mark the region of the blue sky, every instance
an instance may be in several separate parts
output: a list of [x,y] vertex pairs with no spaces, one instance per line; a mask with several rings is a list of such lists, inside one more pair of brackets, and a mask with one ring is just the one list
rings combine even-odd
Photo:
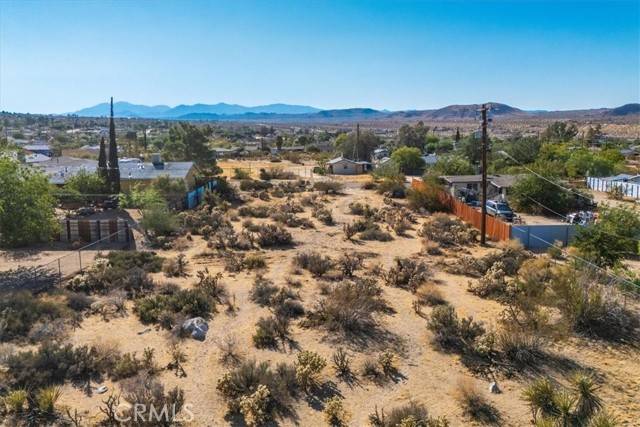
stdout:
[[0,0],[0,110],[60,114],[103,102],[113,95],[115,99],[145,104],[234,103],[252,105],[280,102],[311,105],[321,108],[369,107],[392,110],[434,108],[456,103],[496,101],[527,109],[564,109],[615,106],[640,100],[640,1],[514,0],[441,1],[311,0],[218,1],[176,0],[56,1]]

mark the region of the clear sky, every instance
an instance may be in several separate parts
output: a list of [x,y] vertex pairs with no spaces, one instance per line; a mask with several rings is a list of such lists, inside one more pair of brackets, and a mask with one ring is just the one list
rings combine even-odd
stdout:
[[542,0],[394,1],[306,0],[290,1],[106,0],[28,1],[0,0],[0,110],[62,114],[105,101],[111,96],[134,103],[168,105],[223,102],[253,105],[280,102],[310,105],[322,108],[368,107],[393,110],[434,108],[451,104],[496,101],[527,109],[564,109],[617,106],[640,100],[640,0]]

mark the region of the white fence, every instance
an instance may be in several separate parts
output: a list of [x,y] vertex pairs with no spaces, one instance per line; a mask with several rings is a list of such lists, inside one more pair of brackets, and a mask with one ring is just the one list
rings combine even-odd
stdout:
[[615,181],[611,181],[599,178],[591,177],[587,177],[587,186],[591,189],[596,191],[605,192],[609,192],[613,187],[617,187],[621,188],[625,196],[636,199],[640,199],[640,184],[636,184],[625,182]]

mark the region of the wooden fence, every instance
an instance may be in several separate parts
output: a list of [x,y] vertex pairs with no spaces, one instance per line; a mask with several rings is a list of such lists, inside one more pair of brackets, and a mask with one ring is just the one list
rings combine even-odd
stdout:
[[60,221],[60,231],[59,240],[65,242],[73,242],[78,241],[86,243],[100,241],[108,237],[109,241],[114,242],[129,242],[131,238],[131,233],[128,222],[123,219],[95,220],[80,220],[66,219]]
[[[472,225],[477,229],[481,228],[482,215],[481,211],[463,203],[447,192],[441,191],[440,194],[441,200],[450,208],[451,212],[464,221]],[[496,241],[509,240],[511,233],[511,225],[491,216],[486,216],[486,231],[488,239]],[[423,181],[414,179],[411,183],[412,187],[418,189],[425,185]]]

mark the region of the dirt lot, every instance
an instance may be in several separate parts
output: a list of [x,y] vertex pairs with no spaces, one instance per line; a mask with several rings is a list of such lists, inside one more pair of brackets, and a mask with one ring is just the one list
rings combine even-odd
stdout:
[[[276,351],[255,349],[252,342],[256,321],[270,312],[248,300],[255,272],[227,273],[220,258],[204,258],[196,256],[208,251],[205,240],[195,235],[183,250],[157,251],[162,257],[175,257],[179,252],[187,256],[190,277],[168,279],[161,273],[154,273],[157,284],[171,282],[183,287],[193,287],[196,272],[205,268],[223,274],[223,283],[234,297],[238,309],[234,314],[217,313],[209,323],[210,329],[204,342],[187,339],[180,344],[187,356],[185,379],[166,370],[159,377],[166,387],[181,386],[185,391],[187,404],[191,405],[196,420],[186,425],[201,426],[237,425],[225,417],[227,405],[216,390],[216,383],[228,369],[219,362],[220,351],[216,344],[226,336],[235,336],[246,359],[292,362],[299,350],[314,350],[330,362],[337,345],[345,346],[354,357],[353,366],[359,367],[366,357],[379,354],[382,349],[389,348],[398,354],[398,376],[379,385],[360,377],[351,384],[339,380],[329,366],[323,370],[323,380],[331,393],[344,397],[345,408],[351,413],[351,426],[368,426],[368,415],[378,408],[391,409],[412,400],[425,404],[433,416],[446,416],[453,427],[474,424],[462,412],[454,397],[456,386],[462,377],[478,385],[501,414],[502,426],[530,425],[531,412],[520,396],[529,377],[496,378],[503,393],[490,395],[487,391],[491,379],[475,376],[461,363],[459,356],[438,351],[431,346],[425,320],[415,313],[412,306],[415,297],[406,290],[384,286],[383,292],[394,311],[381,319],[387,333],[384,339],[346,341],[315,328],[302,328],[294,323],[292,330],[293,347]],[[436,262],[455,263],[457,252],[440,256],[429,256],[421,252],[421,243],[416,233],[425,218],[421,217],[405,237],[394,236],[391,242],[350,242],[343,239],[342,226],[355,218],[348,210],[349,203],[360,200],[378,208],[384,204],[382,196],[359,187],[363,177],[340,177],[347,185],[343,195],[330,196],[335,225],[326,226],[313,219],[315,229],[290,228],[296,245],[292,248],[265,251],[269,266],[265,276],[281,287],[291,274],[292,259],[297,253],[311,249],[335,257],[344,252],[369,253],[365,265],[389,268],[395,257],[417,257],[429,263],[435,274],[432,281],[461,316],[470,316],[485,322],[486,327],[495,327],[502,306],[497,302],[477,297],[467,291],[468,277],[445,273]],[[583,339],[574,338],[550,345],[552,353],[571,361],[571,366],[594,371],[601,386],[600,392],[607,406],[626,426],[636,425],[640,415],[640,379],[639,350]],[[171,338],[166,331],[140,323],[129,302],[127,315],[106,321],[98,316],[86,317],[67,339],[74,344],[115,344],[124,352],[135,352],[139,355],[148,347],[154,348],[160,366],[169,363],[168,349]],[[296,399],[294,406],[295,417],[279,419],[278,425],[325,426],[322,396]],[[77,409],[93,420],[100,419],[99,409],[106,395],[86,395],[81,389],[65,385],[60,403]],[[309,310],[321,296],[317,280],[305,271],[299,278],[303,283],[299,290],[303,305]],[[565,383],[573,368],[548,366],[543,372]],[[477,257],[489,250],[475,245],[467,251]],[[119,389],[117,384],[105,382],[109,389]],[[223,167],[233,167],[233,162],[220,162]],[[311,218],[308,207],[300,216]],[[36,255],[43,261],[49,252]],[[240,228],[240,220],[233,225]]]

